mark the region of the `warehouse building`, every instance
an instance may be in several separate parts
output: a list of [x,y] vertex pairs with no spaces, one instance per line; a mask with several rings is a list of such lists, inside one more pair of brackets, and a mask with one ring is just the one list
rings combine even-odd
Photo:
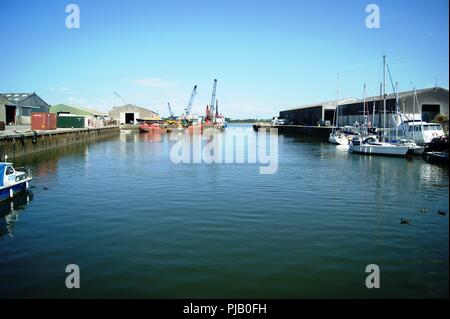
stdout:
[[58,119],[62,124],[65,120],[67,122],[74,121],[74,119],[60,119],[58,118],[65,117],[80,117],[84,119],[84,127],[101,127],[105,125],[105,118],[107,117],[107,113],[85,108],[66,105],[64,104],[58,104],[50,106],[49,112],[57,114]]
[[84,108],[80,107],[71,106],[63,104],[58,104],[56,105],[52,105],[49,110],[50,113],[55,113],[58,115],[70,115],[90,117],[94,117],[103,118],[107,116],[107,113],[91,109]]
[[[4,110],[0,110],[0,113],[5,112],[5,120],[7,123],[22,124],[31,124],[31,112],[48,112],[50,105],[47,103],[35,93],[32,93],[4,93],[0,94],[2,96],[8,100],[12,104],[7,104],[8,108]],[[9,116],[6,119],[6,113]],[[14,121],[10,121],[13,117]],[[14,115],[12,115],[14,111]]]
[[0,93],[0,122],[2,122],[6,124],[6,125],[13,124],[16,122],[15,117],[16,109],[16,105],[8,99],[2,95]]
[[[400,111],[411,118],[415,114],[422,112],[422,119],[428,122],[434,119],[437,114],[449,114],[449,90],[439,87],[417,90],[417,102],[414,108],[414,91],[400,92],[398,95],[398,103]],[[319,103],[308,105],[286,110],[280,112],[280,118],[287,119],[288,123],[292,124],[309,126],[326,125],[332,124],[337,101],[329,101],[327,102]],[[364,100],[353,98],[339,100],[339,119],[338,126],[350,125],[363,122],[364,112]],[[369,115],[369,119],[375,127],[384,127],[383,118],[383,100],[381,96],[367,97],[365,108]],[[395,94],[390,94],[386,96],[386,126],[390,128],[393,124],[393,120],[391,114],[395,112],[396,108],[396,98]]]
[[109,118],[116,121],[120,124],[135,124],[138,120],[155,119],[160,118],[156,112],[144,108],[129,104],[126,105],[115,107],[110,111],[108,113]]

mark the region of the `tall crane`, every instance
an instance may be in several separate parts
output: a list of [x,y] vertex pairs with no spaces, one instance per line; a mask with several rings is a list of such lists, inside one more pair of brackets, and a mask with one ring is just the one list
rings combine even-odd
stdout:
[[213,118],[215,117],[215,105],[214,107],[216,100],[216,93],[217,79],[214,79],[214,81],[212,93],[210,108],[210,113]]
[[121,101],[122,99],[122,101],[125,105],[128,104],[115,90],[114,93]]
[[185,110],[185,115],[186,117],[190,115],[191,113],[192,107],[195,97],[197,93],[197,85],[195,85],[192,92],[190,97],[189,102]]
[[169,102],[167,103],[168,105],[168,109],[170,114],[170,118],[173,119],[175,119],[175,116],[171,108],[171,106]]

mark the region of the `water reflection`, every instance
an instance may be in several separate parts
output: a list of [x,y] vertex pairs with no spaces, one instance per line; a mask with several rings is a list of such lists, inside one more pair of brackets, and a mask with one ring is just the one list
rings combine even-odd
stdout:
[[120,141],[124,143],[135,143],[139,141],[139,135],[137,132],[131,131],[121,131],[121,133],[119,137]]
[[70,144],[68,145],[46,150],[41,152],[33,153],[26,156],[14,159],[14,164],[18,167],[20,166],[33,167],[33,176],[42,175],[42,176],[49,175],[54,175],[58,170],[58,162],[62,157],[75,156],[86,160],[88,157],[89,149],[89,145],[95,142],[91,141],[87,142],[78,144]]
[[148,132],[146,133],[141,133],[141,137],[140,135],[141,141],[143,141],[149,143],[158,143],[162,142],[163,136],[167,135],[165,133],[157,132]]
[[27,206],[33,198],[32,192],[27,192],[18,195],[11,200],[7,200],[0,203],[0,239],[2,239],[6,236],[13,237],[15,224],[19,219],[20,214],[25,210]]

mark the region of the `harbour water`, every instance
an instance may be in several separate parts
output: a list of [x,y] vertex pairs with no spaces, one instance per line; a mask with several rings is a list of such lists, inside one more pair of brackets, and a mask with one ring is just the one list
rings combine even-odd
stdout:
[[[279,139],[278,170],[275,174],[259,174],[260,164],[174,164],[168,156],[173,143],[166,135],[129,133],[97,143],[71,146],[66,149],[17,161],[16,166],[27,165],[34,170],[31,194],[16,199],[1,205],[0,232],[0,297],[131,297],[135,298],[178,297],[318,298],[448,297],[449,279],[448,168],[427,163],[419,157],[405,158],[374,157],[349,154],[346,149],[330,145],[324,140],[281,135]],[[78,264],[81,274],[81,289],[67,289],[65,268],[69,264]],[[378,264],[381,273],[379,290],[365,288],[367,264]],[[400,218],[408,218],[411,224],[400,224]],[[251,125],[241,125],[253,135]],[[438,209],[447,212],[447,216],[437,215]],[[224,134],[229,134],[236,126],[230,126]]]

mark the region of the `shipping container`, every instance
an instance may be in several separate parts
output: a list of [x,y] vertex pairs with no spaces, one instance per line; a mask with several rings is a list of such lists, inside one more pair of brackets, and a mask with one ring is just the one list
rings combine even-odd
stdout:
[[60,128],[84,128],[85,126],[85,118],[81,116],[58,116],[57,119],[57,127]]
[[56,114],[52,113],[49,113],[49,125],[50,129],[56,129],[57,127],[57,118]]
[[42,112],[32,112],[31,115],[31,129],[34,130],[52,130],[56,129],[56,121],[55,114],[48,113]]

